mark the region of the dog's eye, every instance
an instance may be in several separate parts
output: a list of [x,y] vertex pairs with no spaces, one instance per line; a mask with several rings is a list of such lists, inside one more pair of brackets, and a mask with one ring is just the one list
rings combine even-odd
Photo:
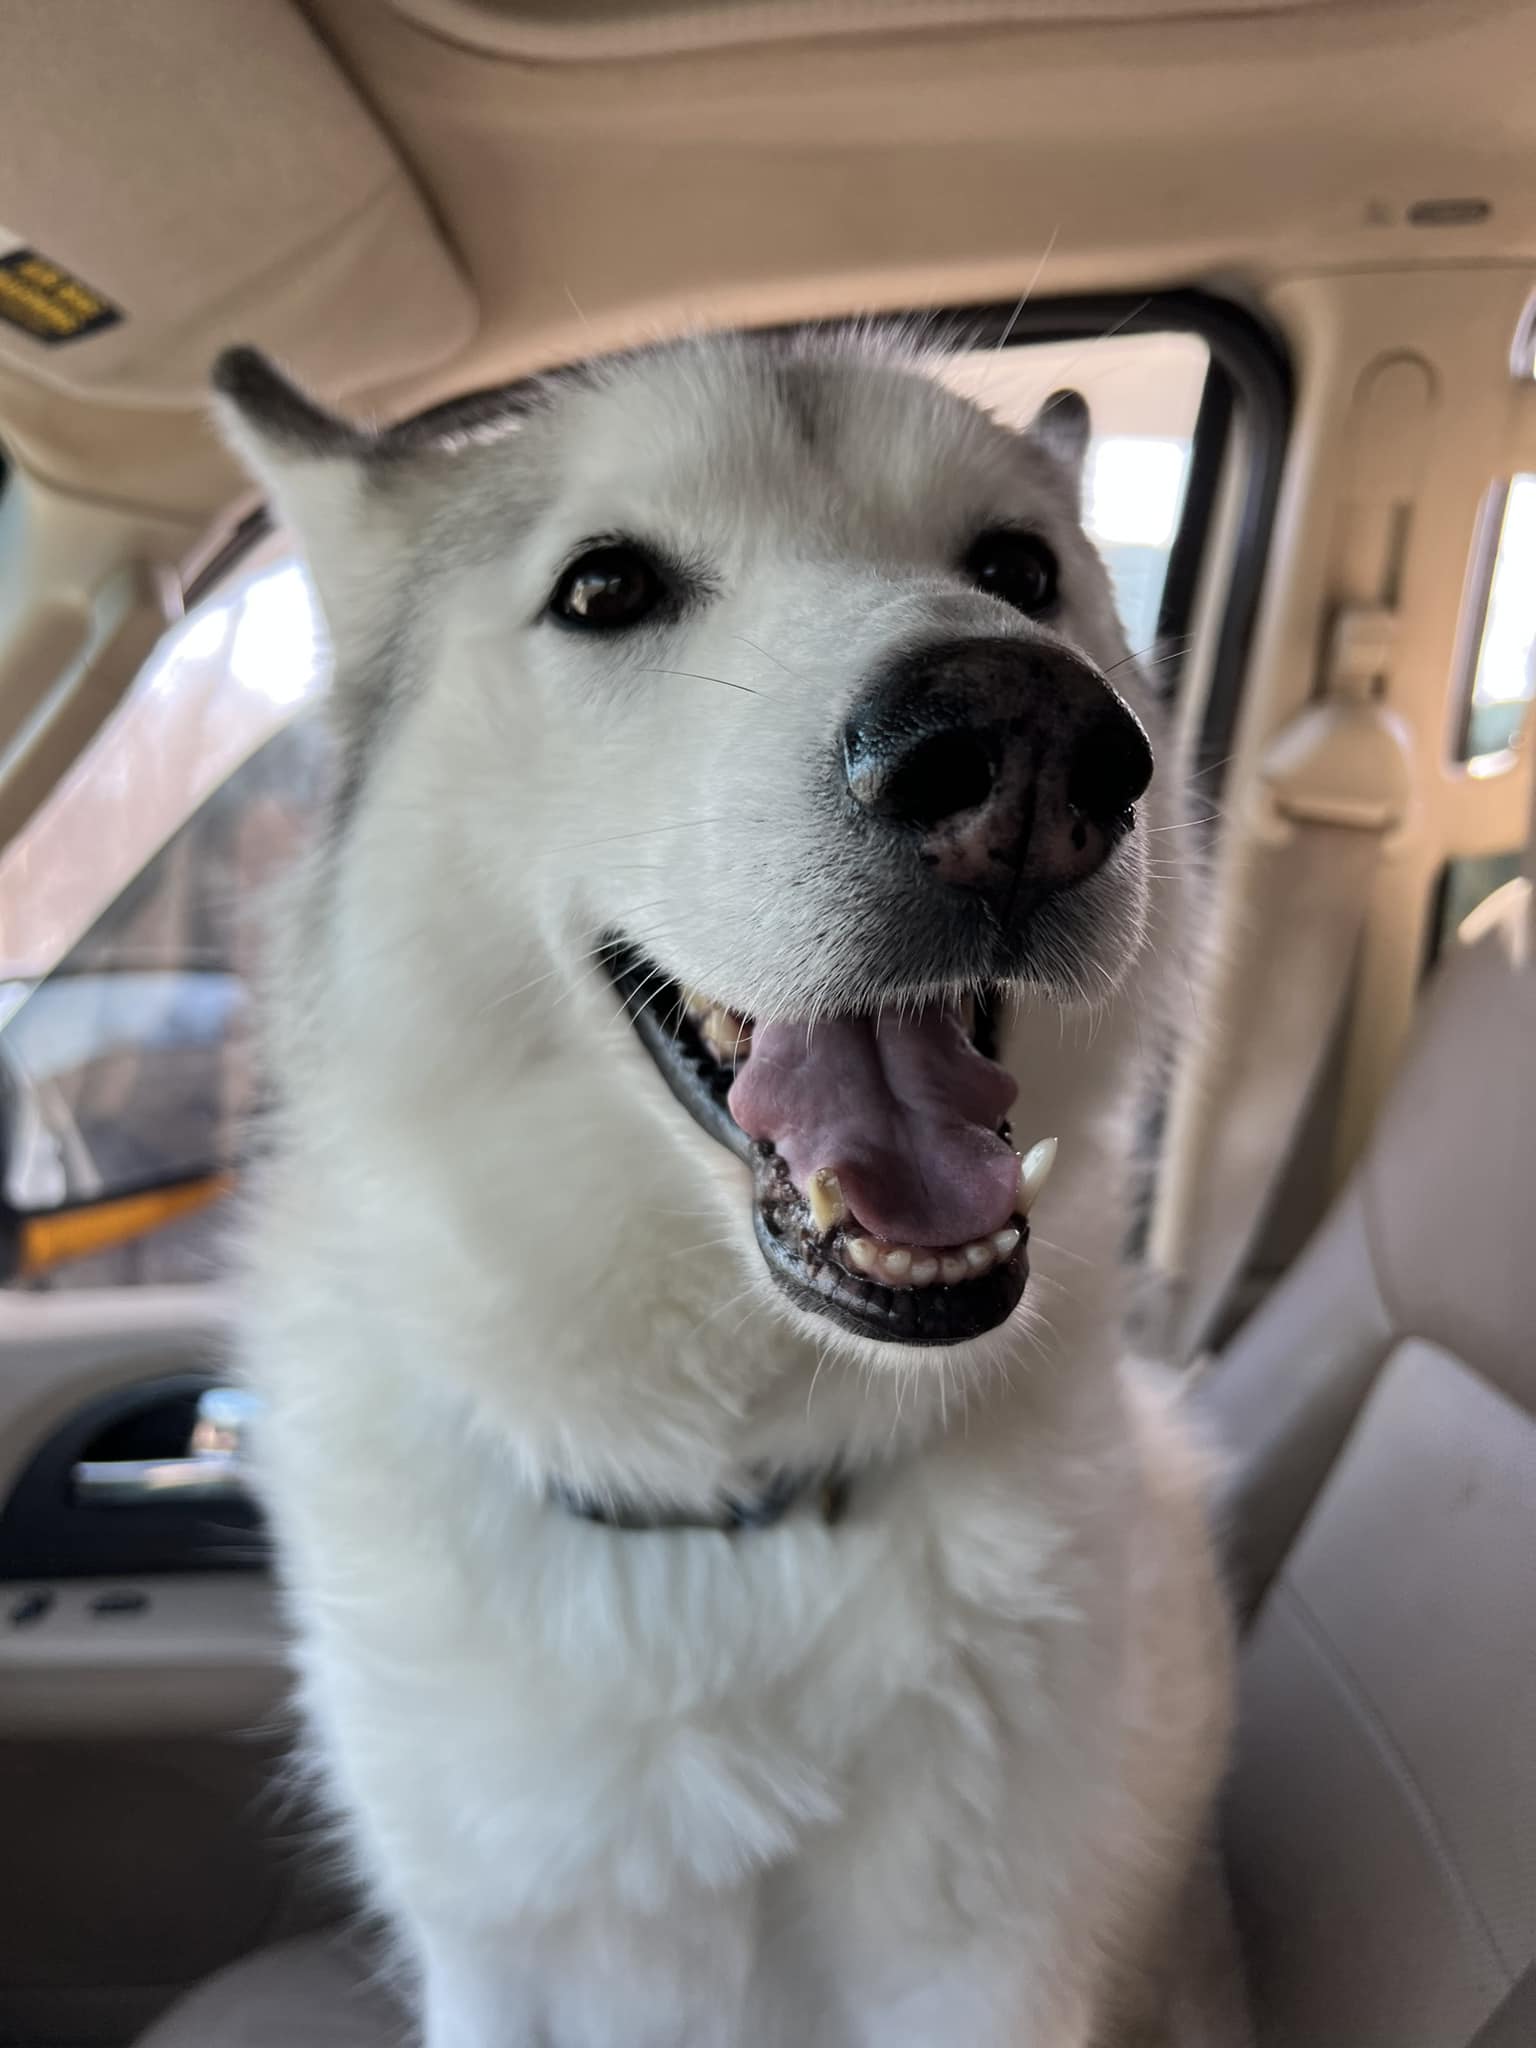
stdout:
[[562,575],[550,599],[549,611],[558,621],[579,629],[614,630],[635,625],[654,612],[670,595],[660,571],[638,548],[615,542],[589,551],[577,559]]
[[1039,616],[1050,610],[1058,597],[1060,565],[1049,545],[1035,535],[1010,529],[994,529],[980,535],[965,556],[963,566],[978,588],[1007,602],[1028,616]]

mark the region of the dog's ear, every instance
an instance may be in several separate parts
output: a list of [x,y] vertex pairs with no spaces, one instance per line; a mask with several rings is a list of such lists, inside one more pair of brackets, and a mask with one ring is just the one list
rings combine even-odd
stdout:
[[1090,409],[1082,394],[1070,388],[1055,391],[1046,399],[1026,431],[1029,437],[1045,448],[1067,474],[1079,502],[1082,496],[1084,464],[1091,433]]
[[242,346],[223,353],[214,367],[215,412],[226,441],[269,495],[277,522],[296,535],[308,563],[336,652],[339,681],[367,653],[390,606],[382,601],[403,571],[407,533],[385,497],[373,486],[369,464],[383,437],[340,418],[313,402],[255,349]]
[[265,478],[296,463],[321,461],[366,452],[370,436],[317,405],[294,385],[258,349],[242,345],[225,351],[216,361],[212,378],[219,414],[228,437],[246,462]]

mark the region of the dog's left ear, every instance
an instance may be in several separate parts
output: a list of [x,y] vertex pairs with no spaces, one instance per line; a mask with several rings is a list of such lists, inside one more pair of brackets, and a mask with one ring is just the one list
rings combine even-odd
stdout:
[[1026,431],[1029,437],[1045,448],[1066,473],[1079,502],[1082,495],[1084,464],[1091,433],[1091,417],[1087,402],[1078,391],[1062,388],[1047,398]]
[[381,444],[381,435],[337,417],[308,398],[257,350],[241,346],[220,356],[213,373],[216,414],[226,441],[268,493],[278,522],[295,534],[307,559],[337,656],[338,681],[345,689],[349,672],[365,660],[389,607],[381,599],[404,570],[408,533],[394,506],[373,486],[369,463]]

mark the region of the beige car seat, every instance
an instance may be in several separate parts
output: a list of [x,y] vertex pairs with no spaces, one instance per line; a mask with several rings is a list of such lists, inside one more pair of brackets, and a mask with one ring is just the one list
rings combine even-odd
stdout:
[[1212,1370],[1201,1395],[1235,1459],[1224,1501],[1234,1591],[1246,1620],[1238,1746],[1225,1817],[1230,1889],[1261,2048],[1536,2048],[1536,1574],[1536,982],[1527,905],[1512,891],[1504,924],[1448,961],[1428,991],[1415,1040],[1363,1161],[1309,1248]]
[[[1517,917],[1446,964],[1427,996],[1418,1033],[1368,1154],[1306,1253],[1204,1382],[1201,1399],[1235,1454],[1224,1505],[1235,1593],[1247,1621],[1240,1736],[1225,1818],[1229,1872],[1260,2048],[1536,2048],[1536,1565],[1536,966],[1521,964],[1524,924]],[[340,1946],[310,1940],[253,1958],[203,1985],[148,2034],[141,2048],[378,2048],[406,2037],[402,2017]]]

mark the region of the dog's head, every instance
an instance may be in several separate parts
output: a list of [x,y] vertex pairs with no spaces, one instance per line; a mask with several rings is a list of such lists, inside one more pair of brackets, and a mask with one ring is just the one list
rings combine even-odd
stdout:
[[[889,1344],[963,1343],[1008,1318],[1027,1281],[1027,1207],[1050,1162],[1046,1131],[1008,1129],[1015,1084],[991,1056],[1001,1009],[1020,1003],[1055,1036],[1063,1009],[1114,1001],[1145,951],[1151,878],[1143,816],[1153,770],[1146,685],[1126,652],[1104,568],[1082,530],[1079,501],[1087,412],[1074,393],[1056,394],[1025,433],[1007,430],[910,360],[856,346],[727,338],[591,365],[499,402],[471,403],[374,436],[318,412],[248,351],[225,358],[218,377],[233,433],[302,537],[336,640],[345,801],[368,779],[370,752],[408,748],[413,718],[451,735],[434,800],[452,818],[462,884],[505,923],[507,958],[575,984],[599,969],[679,1106],[749,1169],[757,1240],[769,1270],[799,1311]],[[424,819],[399,805],[400,862]]]

